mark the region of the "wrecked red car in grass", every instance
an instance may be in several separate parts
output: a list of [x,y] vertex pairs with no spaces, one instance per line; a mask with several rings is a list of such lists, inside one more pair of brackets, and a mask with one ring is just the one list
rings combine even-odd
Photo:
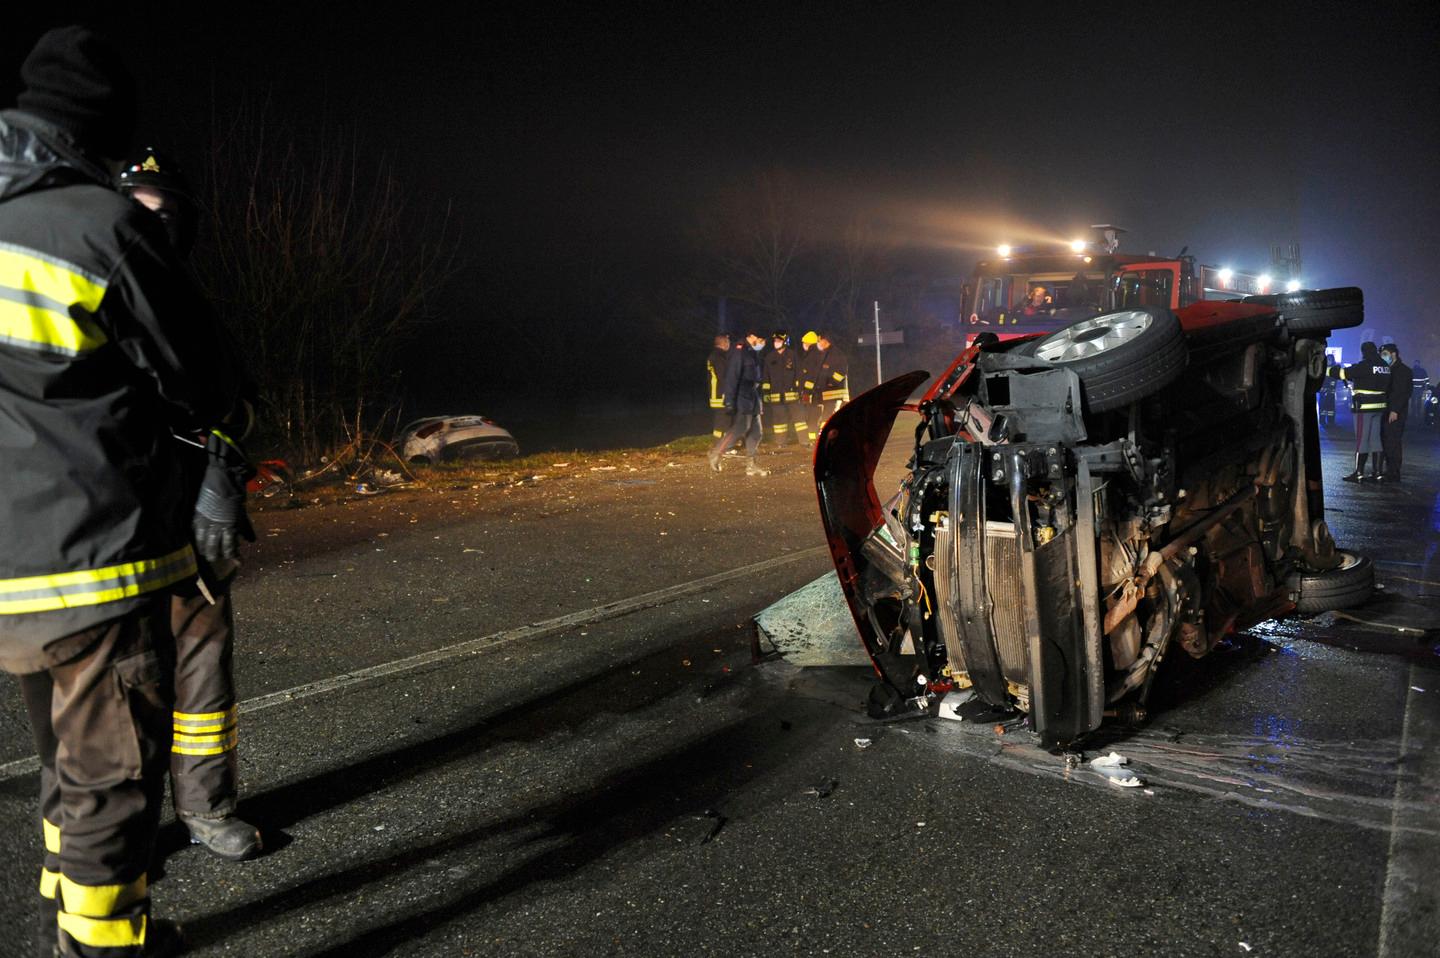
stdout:
[[[987,704],[1026,712],[1033,728],[1046,743],[1067,744],[1098,728],[1107,715],[1140,715],[1160,661],[1170,654],[1206,655],[1227,634],[1279,615],[1341,608],[1365,601],[1374,586],[1370,560],[1337,548],[1325,524],[1315,394],[1325,372],[1324,340],[1331,329],[1355,326],[1364,318],[1360,289],[1349,288],[1192,303],[1175,311],[1147,306],[1091,315],[1051,333],[966,349],[915,404],[910,397],[930,376],[917,371],[882,384],[838,411],[825,426],[814,460],[820,507],[838,577],[879,678],[869,708],[877,717],[925,707],[948,690],[970,688]],[[874,467],[901,411],[918,413],[913,455],[899,490],[882,504],[873,485]]]

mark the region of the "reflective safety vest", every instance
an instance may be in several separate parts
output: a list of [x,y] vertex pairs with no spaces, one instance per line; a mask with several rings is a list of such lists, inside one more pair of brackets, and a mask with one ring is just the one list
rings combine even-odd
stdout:
[[219,422],[238,396],[240,376],[209,309],[175,257],[158,216],[109,188],[107,176],[43,122],[19,111],[0,112],[0,667],[19,672],[37,671],[78,654],[83,631],[136,608],[146,596],[197,573],[190,532],[197,478],[185,460],[205,463],[199,452],[176,441],[171,431],[198,431]]

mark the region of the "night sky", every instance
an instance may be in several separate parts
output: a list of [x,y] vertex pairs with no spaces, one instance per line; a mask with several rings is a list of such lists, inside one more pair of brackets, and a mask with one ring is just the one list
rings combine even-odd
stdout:
[[[422,205],[451,203],[467,263],[449,291],[455,308],[478,316],[528,300],[535,323],[583,322],[585,292],[573,277],[600,269],[616,283],[636,284],[684,268],[684,239],[716,189],[761,169],[780,169],[830,197],[836,210],[863,210],[888,233],[964,273],[998,241],[1069,235],[1089,223],[1107,221],[1129,227],[1125,250],[1174,254],[1185,245],[1205,263],[1264,270],[1270,243],[1300,242],[1309,287],[1360,285],[1366,290],[1368,325],[1402,342],[1420,342],[1431,317],[1440,228],[1440,4],[942,4],[780,4],[758,16],[734,4],[579,5],[511,4],[281,4],[260,0],[241,5],[159,3],[89,7],[123,41],[143,82],[142,138],[195,150],[213,116],[267,98],[273,117],[353,131],[364,149],[389,152]],[[40,24],[8,33],[5,101],[13,103],[14,75]],[[482,348],[483,332],[471,327],[471,348]]]

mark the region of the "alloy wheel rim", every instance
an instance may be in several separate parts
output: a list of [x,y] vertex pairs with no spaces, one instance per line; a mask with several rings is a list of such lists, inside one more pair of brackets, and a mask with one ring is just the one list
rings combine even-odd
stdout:
[[1153,317],[1147,312],[1135,310],[1107,314],[1082,321],[1048,336],[1037,348],[1034,354],[1037,358],[1052,362],[1069,362],[1111,351],[1133,340],[1144,332],[1153,323]]

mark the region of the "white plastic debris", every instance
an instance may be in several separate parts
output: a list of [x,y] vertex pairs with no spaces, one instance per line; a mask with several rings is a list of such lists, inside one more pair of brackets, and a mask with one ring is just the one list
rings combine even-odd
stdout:
[[1122,787],[1141,787],[1143,783],[1140,778],[1127,768],[1128,758],[1116,752],[1112,751],[1107,755],[1092,759],[1089,764],[1094,771],[1101,775],[1112,784]]
[[1423,692],[1427,691],[1423,687],[1411,686],[1411,690],[1418,692]]
[[1239,942],[1239,947],[1244,951],[1248,953],[1253,950],[1252,946],[1247,943],[1243,942]]
[[854,743],[858,748],[863,749],[870,747],[873,741],[869,738],[855,738]]
[[964,721],[963,717],[958,713],[957,709],[971,700],[974,696],[973,690],[968,689],[947,693],[941,700],[937,711],[938,717],[954,721]]

